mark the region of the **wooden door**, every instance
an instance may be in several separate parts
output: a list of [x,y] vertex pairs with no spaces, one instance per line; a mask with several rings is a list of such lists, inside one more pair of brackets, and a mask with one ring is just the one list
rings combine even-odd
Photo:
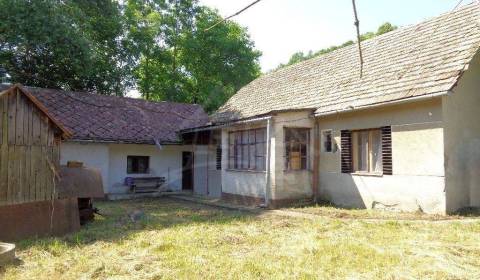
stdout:
[[193,172],[194,156],[193,152],[182,152],[182,189],[185,190],[193,190],[193,176],[194,176]]

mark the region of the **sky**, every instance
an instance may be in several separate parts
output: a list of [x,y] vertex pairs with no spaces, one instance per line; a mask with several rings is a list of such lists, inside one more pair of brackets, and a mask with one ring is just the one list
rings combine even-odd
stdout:
[[[286,63],[292,54],[298,51],[318,50],[350,40],[356,40],[356,30],[354,26],[352,0],[263,0],[232,20],[247,28],[256,48],[262,52],[260,62],[263,72],[273,69],[281,63]],[[376,31],[381,24],[388,22],[398,26],[404,26],[411,25],[452,10],[460,2],[457,0],[356,0],[361,32]],[[200,0],[201,4],[218,9],[219,13],[225,17],[230,15],[253,2],[253,0]],[[468,4],[472,0],[464,0],[461,4]]]

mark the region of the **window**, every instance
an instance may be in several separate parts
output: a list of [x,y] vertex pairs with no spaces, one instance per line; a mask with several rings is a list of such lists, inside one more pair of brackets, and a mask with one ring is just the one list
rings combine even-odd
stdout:
[[263,171],[265,170],[266,138],[266,131],[266,128],[257,129],[229,132],[229,168],[239,170],[254,170]]
[[323,131],[322,132],[322,141],[323,145],[322,146],[323,152],[333,152],[333,141],[332,130],[325,130]]
[[285,128],[285,170],[306,170],[308,167],[308,157],[309,129],[299,128]]
[[352,136],[353,167],[353,172],[378,173],[382,173],[382,133],[381,129],[373,129],[372,130],[352,131]]
[[149,167],[149,157],[147,156],[127,156],[127,173],[130,174],[144,174],[148,173]]

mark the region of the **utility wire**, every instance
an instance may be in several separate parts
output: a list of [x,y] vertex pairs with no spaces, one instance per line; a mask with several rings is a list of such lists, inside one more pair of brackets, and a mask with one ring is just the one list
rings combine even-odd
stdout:
[[359,29],[360,24],[357,11],[356,4],[355,0],[352,0],[353,9],[355,21],[354,22],[355,27],[356,25],[357,38],[359,54],[360,66],[360,78],[362,78],[363,74],[363,63],[364,65],[363,55],[362,51],[361,44],[360,27]]
[[225,22],[230,19],[236,16],[237,16],[243,12],[261,1],[262,0],[256,0],[244,8],[233,14],[225,18],[220,20],[211,26],[205,29],[204,31],[206,32],[220,24]]

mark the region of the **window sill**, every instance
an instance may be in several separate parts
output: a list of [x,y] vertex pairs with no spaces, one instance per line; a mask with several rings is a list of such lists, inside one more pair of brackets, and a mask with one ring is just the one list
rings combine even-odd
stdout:
[[307,169],[303,169],[299,170],[283,170],[284,173],[300,173],[307,172],[309,173],[313,170]]
[[266,171],[256,170],[252,170],[244,169],[246,170],[240,169],[227,169],[224,171],[230,172],[247,173],[266,173]]
[[351,175],[356,176],[375,177],[383,177],[383,173],[376,173],[360,172],[353,172],[355,173],[351,173]]

